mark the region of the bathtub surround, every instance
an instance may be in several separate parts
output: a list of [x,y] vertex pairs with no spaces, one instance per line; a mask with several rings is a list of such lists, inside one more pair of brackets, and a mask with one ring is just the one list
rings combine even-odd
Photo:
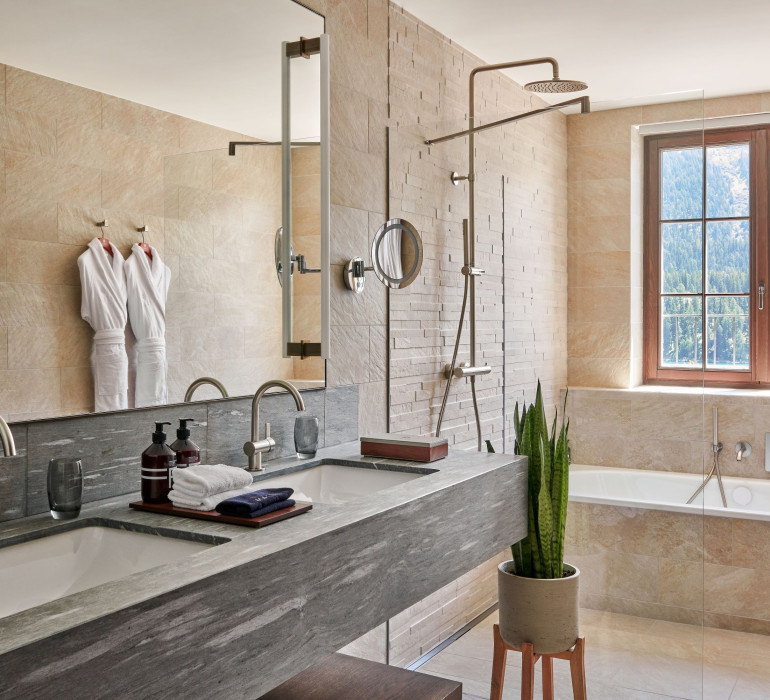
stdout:
[[[721,475],[766,479],[770,477],[765,470],[765,435],[770,429],[770,390],[715,390],[704,394],[700,388],[666,390],[660,387],[618,390],[570,387],[567,409],[571,419],[571,453],[572,463],[684,472],[702,475],[710,469],[712,458],[711,445],[713,437],[712,408],[717,406],[719,418],[719,440],[724,447],[720,457]],[[735,447],[741,440],[752,444],[752,454],[737,461]]]
[[768,554],[766,542],[770,541],[770,522],[737,518],[706,516],[630,507],[571,502],[569,508],[566,556],[582,570],[581,605],[589,608],[670,621],[748,632],[770,634],[770,596],[767,591],[765,561]]

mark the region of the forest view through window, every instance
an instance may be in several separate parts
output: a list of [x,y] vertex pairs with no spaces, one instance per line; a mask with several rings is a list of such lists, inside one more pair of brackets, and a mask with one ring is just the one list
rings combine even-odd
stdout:
[[756,349],[766,344],[753,336],[765,333],[763,289],[766,268],[767,234],[767,140],[765,128],[736,131],[708,132],[704,134],[647,138],[645,257],[645,374],[647,380],[698,381],[702,380],[726,383],[765,383],[766,361],[757,362]]

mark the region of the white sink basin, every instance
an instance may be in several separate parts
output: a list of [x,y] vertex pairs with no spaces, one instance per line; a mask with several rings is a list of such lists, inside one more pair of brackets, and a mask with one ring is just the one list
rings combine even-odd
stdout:
[[52,535],[0,549],[0,618],[7,616],[122,577],[173,561],[208,548],[213,545],[154,535],[99,526],[87,526],[66,532]]
[[255,486],[262,488],[289,487],[294,489],[293,500],[323,504],[342,504],[354,499],[380,491],[395,485],[421,477],[426,474],[355,467],[332,464],[322,464],[311,468],[261,480],[255,481]]

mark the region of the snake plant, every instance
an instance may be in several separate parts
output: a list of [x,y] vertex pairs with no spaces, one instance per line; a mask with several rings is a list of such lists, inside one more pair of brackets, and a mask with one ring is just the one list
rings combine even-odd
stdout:
[[569,460],[568,451],[568,421],[564,418],[557,438],[556,432],[557,418],[555,414],[549,438],[540,382],[538,381],[535,403],[527,408],[525,402],[520,416],[517,401],[514,417],[516,437],[515,454],[527,455],[529,464],[528,477],[528,536],[512,546],[515,573],[523,577],[546,579],[563,577],[563,559],[568,497]]

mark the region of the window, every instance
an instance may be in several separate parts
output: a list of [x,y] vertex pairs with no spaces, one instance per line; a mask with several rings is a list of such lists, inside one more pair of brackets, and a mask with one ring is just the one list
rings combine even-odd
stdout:
[[768,127],[761,127],[646,138],[645,145],[644,375],[647,382],[707,383],[721,385],[758,385],[770,383],[768,363],[768,324],[763,292],[768,276]]

